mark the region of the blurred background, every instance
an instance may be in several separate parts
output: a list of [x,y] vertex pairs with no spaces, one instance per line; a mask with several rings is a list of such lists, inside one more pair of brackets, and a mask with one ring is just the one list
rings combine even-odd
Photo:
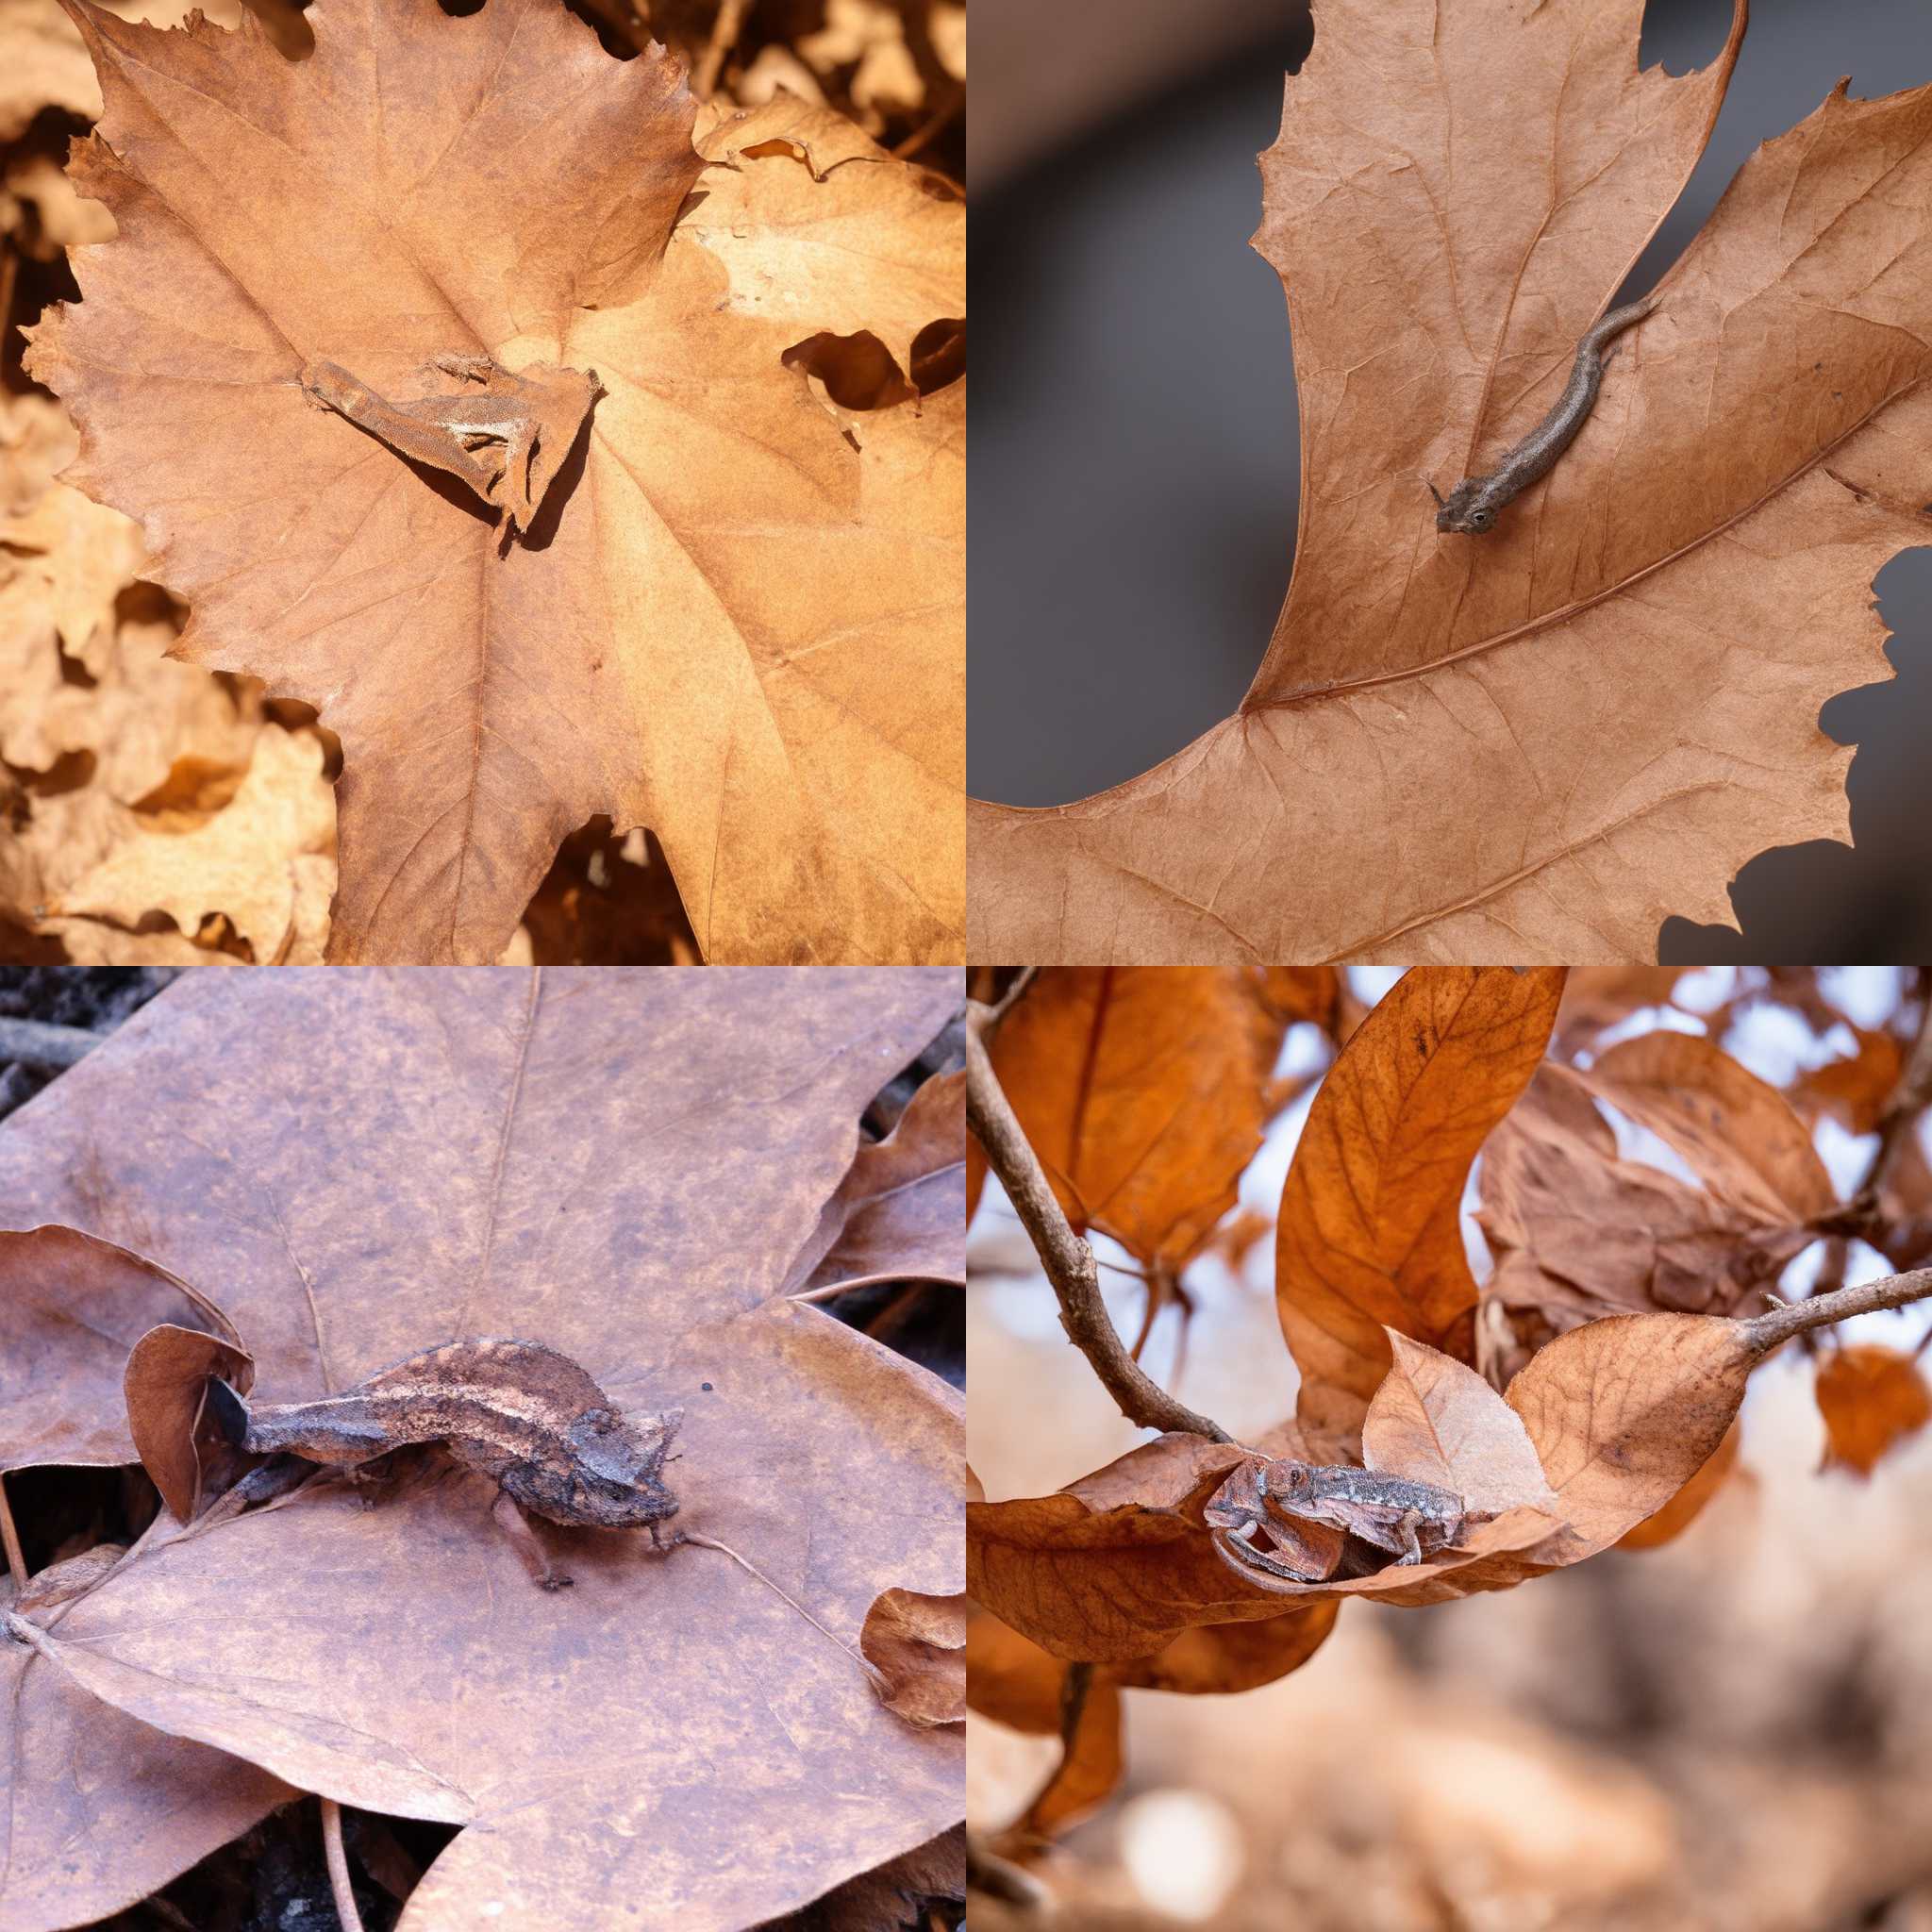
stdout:
[[[1304,0],[1108,0],[1105,7],[1041,8],[1029,0],[976,0],[980,88],[973,110],[971,279],[980,341],[972,465],[970,785],[975,796],[1024,807],[1066,803],[1139,774],[1236,709],[1259,659],[1290,581],[1299,480],[1291,347],[1279,278],[1246,244],[1260,217],[1257,155],[1279,131],[1283,74],[1297,69],[1311,41]],[[1658,934],[1663,959],[1680,961],[1907,959],[1932,953],[1932,799],[1919,747],[1932,715],[1932,551],[1899,558],[1876,580],[1897,679],[1840,694],[1821,713],[1828,735],[1859,747],[1848,784],[1857,850],[1820,841],[1752,860],[1732,891],[1743,935],[1674,919]],[[1809,114],[1843,74],[1857,97],[1932,80],[1932,30],[1923,0],[1757,0],[1731,88],[1702,164],[1626,283],[1625,299],[1650,288],[1695,233],[1749,152]],[[1730,0],[1651,0],[1639,58],[1677,74],[1708,63],[1726,36]]]
[[[974,1899],[975,1925],[1158,1932],[1203,1924],[1242,1932],[1929,1932],[1932,1909],[1932,1441],[1923,1429],[1887,1453],[1868,1478],[1824,1461],[1813,1358],[1793,1345],[1753,1375],[1736,1470],[1680,1538],[1656,1550],[1618,1549],[1516,1589],[1418,1611],[1352,1604],[1305,1668],[1259,1690],[1225,1697],[1124,1691],[1125,1781],[1035,1870],[1045,1898],[1030,1908]],[[968,1240],[969,1458],[990,1499],[1043,1493],[1077,1479],[1146,1438],[1124,1422],[1059,1329],[1054,1298],[997,1184],[990,1181]],[[1296,1377],[1274,1310],[1273,1222],[1296,1141],[1332,1047],[1304,1024],[1289,1033],[1276,1074],[1301,1086],[1243,1175],[1237,1207],[1152,1329],[1142,1362],[1157,1380],[1246,1441],[1293,1412]],[[1911,975],[1887,967],[1785,976],[1722,967],[1687,974],[1596,1040],[1597,1046],[1662,1026],[1712,1034],[1751,1070],[1791,1092],[1840,1191],[1857,1187],[1875,1146],[1823,1101],[1870,1029],[1912,1031]],[[1022,1811],[1058,1757],[1059,1745],[971,1718],[969,1824],[993,1836]],[[1932,1332],[1932,1304],[1841,1324],[1839,1340],[1911,1349]],[[1114,1320],[1128,1338],[1140,1331],[1143,1291],[1121,1250],[1095,1239]],[[1696,1181],[1664,1143],[1610,1112],[1623,1155]],[[1822,1241],[1796,1257],[1780,1282],[1788,1294],[1807,1288],[1826,1260]],[[1464,1237],[1479,1282],[1491,1261],[1472,1214],[1481,1160],[1464,1200]],[[1854,1241],[1843,1257],[1849,1282],[1892,1274],[1884,1258]],[[1357,969],[1349,990],[1373,1003],[1397,975]]]

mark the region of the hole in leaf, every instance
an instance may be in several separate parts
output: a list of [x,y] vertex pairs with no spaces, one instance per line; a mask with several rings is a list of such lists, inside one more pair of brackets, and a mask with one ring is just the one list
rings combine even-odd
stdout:
[[911,348],[911,373],[913,384],[922,395],[930,394],[963,377],[965,371],[966,325],[963,319],[947,318],[930,323],[914,337]]
[[830,400],[840,408],[859,411],[888,407],[911,399],[915,392],[882,341],[867,330],[847,337],[823,332],[787,351],[782,359],[788,367],[797,369],[822,382]]

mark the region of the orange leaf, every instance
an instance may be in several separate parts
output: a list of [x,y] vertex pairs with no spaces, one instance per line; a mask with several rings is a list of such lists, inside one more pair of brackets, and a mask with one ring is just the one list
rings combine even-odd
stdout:
[[1814,1394],[1828,1435],[1825,1466],[1843,1467],[1866,1477],[1888,1452],[1932,1421],[1932,1396],[1915,1357],[1880,1344],[1849,1344],[1829,1355],[1818,1367]]
[[1291,1014],[1279,987],[1253,969],[1045,969],[1003,1023],[991,1050],[1002,1084],[1067,1213],[1077,1226],[1108,1233],[1151,1268],[1176,1274],[1198,1251],[1235,1199],[1237,1180],[1256,1151],[1268,1117],[1267,1085]]
[[1734,1422],[1712,1455],[1663,1507],[1621,1537],[1616,1547],[1635,1551],[1657,1548],[1675,1540],[1693,1523],[1729,1477],[1736,1467],[1741,1434],[1740,1424]]
[[1385,1328],[1398,1330],[1466,1361],[1471,1357],[1477,1291],[1466,1259],[1459,1217],[1463,1187],[1475,1154],[1536,1071],[1547,1043],[1563,986],[1563,969],[1424,968],[1406,974],[1353,1034],[1315,1097],[1285,1187],[1277,1230],[1276,1297],[1283,1331],[1303,1377],[1297,1413],[1305,1426],[1352,1436],[1390,1362]]

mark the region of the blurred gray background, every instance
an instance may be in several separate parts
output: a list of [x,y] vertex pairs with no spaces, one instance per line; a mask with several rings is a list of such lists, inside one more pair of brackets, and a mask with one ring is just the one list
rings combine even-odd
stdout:
[[[1297,426],[1285,308],[1277,276],[1246,244],[1260,216],[1256,156],[1279,131],[1283,71],[1297,68],[1311,40],[1303,0],[1092,0],[1076,7],[974,0],[971,274],[976,334],[970,476],[970,783],[974,795],[1025,807],[1067,802],[1141,773],[1235,709],[1259,660],[1290,578],[1298,491]],[[1671,920],[1658,935],[1665,961],[1898,961],[1932,958],[1932,551],[1914,551],[1888,565],[1875,583],[1898,677],[1837,696],[1820,716],[1830,736],[1859,747],[1848,781],[1857,850],[1822,841],[1770,851],[1748,865],[1732,890],[1743,934]],[[1750,27],[1714,137],[1683,196],[1626,283],[1625,299],[1651,287],[1694,234],[1750,150],[1808,115],[1842,74],[1864,97],[1932,81],[1932,0],[1754,0]],[[1650,0],[1640,58],[1678,74],[1712,59],[1727,31],[1729,0]]]

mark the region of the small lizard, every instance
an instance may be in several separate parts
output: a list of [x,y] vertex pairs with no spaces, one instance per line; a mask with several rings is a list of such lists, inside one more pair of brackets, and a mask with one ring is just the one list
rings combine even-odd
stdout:
[[1505,455],[1494,473],[1459,481],[1446,501],[1430,482],[1428,487],[1439,507],[1436,523],[1440,532],[1481,534],[1493,527],[1498,510],[1552,469],[1591,414],[1605,369],[1615,351],[1604,348],[1610,339],[1651,313],[1661,298],[1653,296],[1607,312],[1580,341],[1570,379],[1558,400],[1540,425]]
[[559,1524],[612,1528],[648,1526],[654,1545],[664,1547],[657,1526],[679,1508],[661,1474],[683,1411],[624,1418],[583,1368],[553,1348],[525,1341],[484,1340],[448,1343],[396,1363],[341,1394],[298,1404],[249,1406],[224,1379],[209,1376],[209,1407],[224,1435],[237,1447],[258,1454],[289,1453],[317,1463],[354,1466],[411,1444],[441,1443],[458,1462],[495,1477],[500,1487],[496,1516],[544,1589],[560,1589],[572,1579],[552,1570],[517,1506]]
[[[1235,1557],[1234,1567],[1254,1566],[1297,1581],[1321,1581],[1333,1573],[1340,1555],[1339,1545],[1325,1549],[1296,1533],[1296,1523],[1323,1524],[1397,1556],[1399,1566],[1418,1564],[1428,1554],[1458,1544],[1471,1526],[1491,1519],[1491,1512],[1469,1509],[1456,1493],[1430,1484],[1354,1467],[1319,1465],[1285,1458],[1246,1463],[1237,1468],[1210,1500],[1204,1514],[1223,1556]],[[1257,1531],[1267,1531],[1274,1549],[1262,1549],[1252,1541]]]
[[304,365],[299,381],[306,394],[371,433],[406,458],[453,474],[488,503],[508,512],[509,533],[529,527],[558,466],[575,441],[585,414],[604,391],[596,373],[543,366],[520,375],[505,370],[488,357],[443,354],[433,358],[432,369],[480,388],[392,403],[334,361],[311,360]]

